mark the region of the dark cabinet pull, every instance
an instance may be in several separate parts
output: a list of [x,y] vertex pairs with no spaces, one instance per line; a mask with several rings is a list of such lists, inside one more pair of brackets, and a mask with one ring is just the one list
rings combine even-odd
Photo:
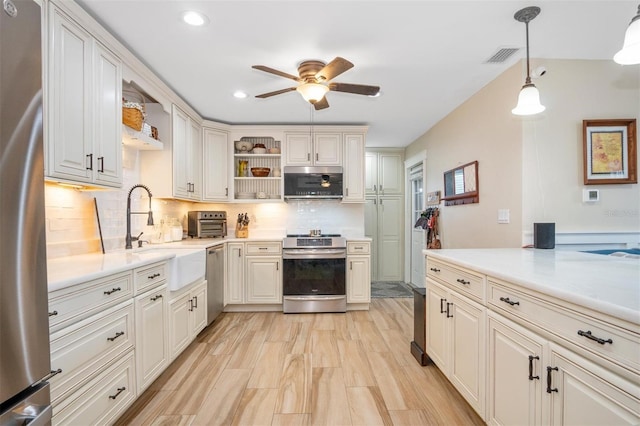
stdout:
[[539,379],[541,377],[537,376],[533,376],[533,360],[539,360],[539,356],[535,356],[529,355],[528,360],[529,358],[529,376],[528,378],[530,381],[535,379]]
[[151,301],[155,301],[162,298],[164,296],[160,294],[150,298]]
[[193,303],[193,299],[189,299],[189,303],[190,305],[189,310],[191,313],[194,309]]
[[48,315],[49,317],[58,315],[58,311],[52,311],[54,312],[49,312]]
[[457,279],[456,281],[462,284],[466,285],[470,284],[470,281],[466,281],[463,279]]
[[445,310],[443,306],[443,303],[446,302],[446,299],[440,299],[440,313],[445,313]]
[[194,303],[193,307],[196,308],[198,307],[198,300],[197,296],[195,296],[193,297]]
[[93,170],[93,154],[89,154],[85,156],[88,158],[89,162],[89,166],[86,167],[86,170]]
[[547,366],[547,387],[546,391],[547,393],[558,392],[558,388],[551,388],[551,380],[552,382],[551,373],[553,371],[558,371],[558,367],[553,367]]
[[148,279],[154,279],[160,276],[162,274],[158,273],[155,273],[153,274],[149,276],[148,275]]
[[438,269],[433,267],[429,269],[432,271],[435,272],[440,272],[440,269]]
[[115,336],[113,337],[108,337],[107,340],[112,342],[113,341],[114,341],[119,337],[124,335],[125,334],[122,330],[122,332],[116,332]]
[[56,375],[62,373],[63,370],[62,369],[58,369],[56,370],[50,370],[50,373],[41,380],[42,382],[46,381],[50,379]]
[[104,291],[105,296],[106,295],[109,295],[115,292],[120,291],[121,291],[121,288],[119,287],[115,288],[111,288],[113,289],[109,291]]
[[117,388],[117,393],[114,395],[110,395],[109,398],[115,400],[122,392],[126,390],[126,387],[119,387],[121,388]]
[[585,337],[598,343],[603,345],[607,343],[608,343],[612,344],[613,342],[611,338],[607,339],[599,338],[593,335],[591,331],[586,331],[578,330],[577,334],[581,336]]
[[98,168],[98,172],[103,173],[104,173],[104,157],[97,157],[98,164],[99,164]]
[[521,304],[517,301],[513,301],[508,298],[510,297],[505,298],[501,296],[499,300],[504,302],[507,303],[512,306],[516,305],[520,305]]
[[451,303],[447,302],[446,313],[446,317],[449,318],[453,317],[452,313],[450,316],[450,311],[449,309],[451,305],[452,307],[453,303]]

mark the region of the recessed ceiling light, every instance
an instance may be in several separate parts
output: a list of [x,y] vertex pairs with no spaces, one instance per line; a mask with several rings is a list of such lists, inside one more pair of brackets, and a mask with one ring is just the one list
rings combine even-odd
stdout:
[[233,93],[233,95],[235,98],[242,99],[247,98],[247,94],[245,92],[238,90]]
[[188,24],[194,26],[201,26],[205,25],[208,21],[207,17],[199,12],[191,11],[185,11],[182,16],[183,20]]

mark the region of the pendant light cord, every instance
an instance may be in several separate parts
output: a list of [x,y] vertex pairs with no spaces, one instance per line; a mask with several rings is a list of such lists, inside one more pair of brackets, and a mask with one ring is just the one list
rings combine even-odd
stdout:
[[526,34],[526,50],[527,56],[526,54],[527,62],[527,75],[525,84],[530,84],[531,82],[530,73],[530,69],[529,48],[529,31],[528,27],[529,23],[528,19],[526,22],[525,20]]

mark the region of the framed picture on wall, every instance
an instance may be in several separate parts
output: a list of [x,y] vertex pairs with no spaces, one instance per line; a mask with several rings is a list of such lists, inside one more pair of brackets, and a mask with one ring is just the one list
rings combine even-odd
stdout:
[[584,185],[612,184],[624,184],[637,183],[637,168],[636,119],[603,119],[599,120],[583,120]]

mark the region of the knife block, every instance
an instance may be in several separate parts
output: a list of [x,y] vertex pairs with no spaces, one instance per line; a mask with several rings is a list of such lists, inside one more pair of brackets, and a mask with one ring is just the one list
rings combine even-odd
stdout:
[[249,233],[248,232],[248,226],[244,226],[240,224],[237,224],[235,233],[235,237],[238,238],[248,238]]

